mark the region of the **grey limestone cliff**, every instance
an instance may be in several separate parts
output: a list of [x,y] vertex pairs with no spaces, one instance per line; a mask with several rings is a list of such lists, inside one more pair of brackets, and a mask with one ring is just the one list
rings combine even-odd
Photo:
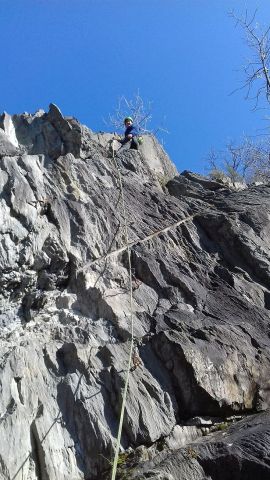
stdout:
[[[72,117],[64,117],[55,105],[50,105],[49,111],[9,116],[6,112],[0,118],[0,331],[1,352],[0,387],[0,480],[97,480],[108,478],[117,429],[131,339],[128,262],[124,236],[124,220],[118,174],[110,148],[112,135],[93,132]],[[122,177],[131,250],[136,354],[141,364],[131,371],[123,430],[118,478],[173,480],[213,480],[270,478],[270,418],[268,412],[270,349],[270,185],[251,186],[241,191],[235,191],[222,184],[188,172],[179,175],[163,149],[153,137],[146,136],[141,151],[119,150],[115,158]]]

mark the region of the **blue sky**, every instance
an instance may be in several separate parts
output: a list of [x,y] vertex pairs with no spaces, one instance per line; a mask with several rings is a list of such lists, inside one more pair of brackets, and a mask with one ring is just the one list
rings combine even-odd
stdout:
[[138,90],[145,101],[153,101],[153,127],[159,126],[165,116],[169,134],[163,136],[166,149],[180,171],[187,169],[199,172],[204,172],[206,155],[212,147],[220,150],[229,138],[237,140],[244,134],[256,135],[268,125],[265,119],[266,111],[251,112],[252,104],[244,100],[244,92],[238,92],[231,96],[230,92],[240,85],[243,78],[240,68],[249,52],[240,31],[226,13],[233,8],[239,13],[244,12],[247,7],[251,13],[258,7],[257,20],[266,25],[270,25],[270,13],[269,0],[67,0],[0,0],[1,71],[0,84],[0,109],[10,113],[33,112],[40,108],[47,109],[50,102],[56,103],[65,115],[72,115],[95,131],[108,129],[103,121],[113,110],[120,96],[132,97]]

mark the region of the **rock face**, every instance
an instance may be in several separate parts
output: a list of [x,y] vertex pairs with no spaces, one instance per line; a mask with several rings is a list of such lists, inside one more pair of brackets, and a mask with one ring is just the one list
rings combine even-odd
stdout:
[[[72,117],[64,117],[54,104],[47,112],[9,116],[5,112],[0,119],[0,269],[0,339],[1,343],[0,400],[0,479],[25,480],[98,480],[106,477],[113,454],[131,340],[128,263],[124,237],[124,210],[121,201],[118,172],[110,150],[110,134],[95,134]],[[269,478],[269,417],[267,413],[255,413],[267,409],[270,356],[270,185],[254,186],[238,192],[189,172],[179,175],[162,148],[153,137],[147,136],[141,151],[119,150],[115,159],[122,177],[131,253],[136,354],[141,364],[131,371],[122,439],[123,458],[127,459],[126,478],[180,479],[236,479]],[[229,416],[247,416],[224,432],[215,432],[215,425],[227,425]],[[128,456],[133,456],[133,468],[128,470]]]
[[[196,441],[186,447],[173,452],[164,451],[155,455],[153,459],[143,462],[143,466],[137,467],[137,472],[131,474],[129,478],[140,480],[144,479],[157,480],[172,480],[176,479],[187,480],[191,479],[200,480],[214,479],[235,480],[239,479],[252,480],[256,478],[267,480],[269,476],[270,421],[269,412],[251,417],[231,426],[227,431],[222,431],[210,435],[202,440]],[[145,451],[145,456],[149,456],[149,452]]]

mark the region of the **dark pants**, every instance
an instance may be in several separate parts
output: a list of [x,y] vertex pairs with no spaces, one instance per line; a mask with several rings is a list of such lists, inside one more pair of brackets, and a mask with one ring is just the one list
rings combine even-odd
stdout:
[[133,136],[131,140],[128,138],[126,138],[120,141],[121,144],[124,145],[126,145],[129,141],[130,143],[130,149],[138,150],[139,148],[139,144],[138,140],[136,136]]
[[139,143],[137,137],[135,136],[136,137],[132,137],[130,148],[131,149],[138,150],[139,148]]

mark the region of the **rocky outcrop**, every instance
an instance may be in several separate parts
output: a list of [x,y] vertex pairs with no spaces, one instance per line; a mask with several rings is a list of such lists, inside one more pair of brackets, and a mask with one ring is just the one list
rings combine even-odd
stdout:
[[[107,475],[113,453],[131,340],[128,261],[124,237],[124,211],[121,202],[118,172],[110,150],[110,134],[95,134],[72,117],[64,117],[55,105],[51,105],[48,113],[13,115],[3,114],[0,123],[0,236],[0,339],[1,343],[0,452],[0,479],[86,479],[97,480]],[[141,151],[119,150],[115,159],[122,177],[131,251],[136,354],[141,364],[131,371],[122,439],[122,472],[135,478],[202,479],[252,478],[254,472],[269,472],[268,463],[260,460],[257,444],[265,442],[264,456],[269,455],[267,439],[268,413],[254,415],[268,407],[270,277],[270,219],[269,185],[260,185],[237,191],[189,172],[179,175],[162,148],[152,136],[147,136]],[[223,433],[214,430],[238,416],[244,418]],[[249,441],[243,446],[243,431]]]
[[[145,449],[144,454],[146,461],[142,462],[142,466],[135,468],[128,468],[130,463],[136,459],[130,454],[126,459],[127,468],[130,472],[129,478],[140,480],[144,479],[159,480],[163,479],[172,480],[180,478],[184,480],[194,479],[199,480],[219,479],[230,480],[236,480],[240,479],[251,480],[255,478],[265,480],[269,479],[269,462],[270,434],[269,411],[240,421],[229,426],[225,424],[219,424],[219,431],[208,435],[183,448],[173,451],[164,450],[155,454],[152,460],[148,460],[152,453],[150,449]],[[142,459],[137,456],[136,462]]]

